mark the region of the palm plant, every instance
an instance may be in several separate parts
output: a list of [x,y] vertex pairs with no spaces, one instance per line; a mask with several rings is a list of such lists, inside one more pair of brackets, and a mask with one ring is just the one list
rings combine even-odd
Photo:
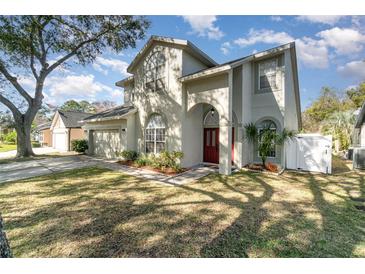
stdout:
[[292,139],[296,135],[294,131],[291,131],[284,128],[281,132],[273,131],[269,124],[264,126],[264,127],[259,129],[254,123],[249,123],[244,126],[245,132],[245,139],[249,142],[256,145],[264,168],[266,165],[266,160],[273,146],[279,145],[283,145],[287,140]]

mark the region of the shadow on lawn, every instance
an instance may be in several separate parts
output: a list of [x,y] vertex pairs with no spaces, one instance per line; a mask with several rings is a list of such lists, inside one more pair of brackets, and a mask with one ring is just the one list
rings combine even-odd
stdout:
[[[322,189],[317,177],[310,174],[297,176],[301,177],[313,196],[313,201],[297,202],[279,201],[280,206],[286,213],[268,226],[262,227],[263,222],[268,218],[267,210],[261,206],[270,199],[275,191],[267,184],[255,177],[254,181],[259,181],[266,190],[261,197],[249,197],[249,202],[247,202],[241,215],[224,231],[208,244],[203,247],[201,255],[205,257],[248,257],[247,251],[260,257],[349,257],[360,256],[355,254],[355,246],[365,241],[365,213],[354,208],[350,190],[359,190],[360,196],[356,200],[364,201],[365,186],[363,174],[354,173],[350,177],[359,183],[347,182],[337,182],[335,175],[326,180],[325,185],[335,184],[344,189],[348,196],[338,196],[343,200],[335,203],[328,202],[324,197],[324,193],[329,192]],[[321,215],[321,225],[306,216],[307,209],[311,207]],[[295,181],[288,180],[288,187]],[[235,190],[224,182],[233,192]],[[335,196],[336,193],[329,193]],[[364,256],[364,250],[361,255]]]
[[[302,184],[312,199],[293,200],[289,199],[275,187],[275,181],[269,182],[264,175],[245,172],[229,176],[211,175],[196,183],[174,187],[168,187],[125,175],[108,177],[109,171],[104,169],[90,168],[65,173],[62,177],[55,174],[52,180],[47,177],[25,180],[22,184],[36,181],[43,191],[20,192],[25,198],[36,195],[37,199],[58,198],[34,209],[27,216],[13,216],[6,223],[6,229],[18,231],[10,240],[15,256],[22,256],[26,255],[46,257],[52,256],[61,257],[247,257],[251,256],[268,257],[354,257],[354,247],[364,241],[364,232],[365,222],[364,213],[354,208],[354,202],[349,198],[355,189],[360,191],[360,197],[364,197],[365,186],[363,175],[354,173],[347,177],[359,183],[336,181],[336,176],[319,176],[322,181],[318,183],[318,176],[298,174],[294,176],[286,175],[277,178],[288,184],[288,188]],[[6,204],[8,196],[2,193],[0,205],[6,211],[16,211],[15,204]],[[267,204],[280,208],[281,216],[273,216]],[[321,223],[307,216],[308,212],[320,214]],[[342,188],[347,195],[339,194],[331,190],[330,185]],[[338,202],[327,202],[325,195],[337,195]],[[216,230],[217,224],[228,223],[224,229]],[[84,178],[76,183],[71,179]],[[0,189],[10,186],[7,182]],[[238,213],[233,217],[232,212]]]

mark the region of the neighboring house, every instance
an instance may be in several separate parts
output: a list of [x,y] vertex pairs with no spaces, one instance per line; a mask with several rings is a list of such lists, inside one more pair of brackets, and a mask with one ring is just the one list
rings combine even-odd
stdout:
[[[230,175],[232,164],[240,168],[250,162],[261,162],[257,150],[243,139],[244,125],[250,122],[263,126],[271,122],[272,130],[281,130],[285,128],[297,131],[301,129],[301,115],[295,44],[290,43],[219,65],[189,41],[162,37],[152,36],[126,70],[133,75],[116,83],[116,85],[124,88],[124,97],[125,105],[86,118],[84,129],[88,131],[89,153],[113,158],[116,151],[131,150],[146,153],[157,153],[163,150],[183,151],[182,167],[189,167],[205,162],[219,164],[219,172]],[[285,155],[282,148],[274,146],[267,160],[285,166]]]
[[355,125],[353,142],[353,146],[358,147],[365,147],[365,102],[364,102],[359,112]]
[[65,111],[57,110],[53,118],[50,129],[52,136],[52,147],[61,151],[69,151],[71,148],[71,141],[77,139],[82,139],[86,138],[84,130],[82,128],[82,123],[78,122],[91,115],[91,113],[87,113],[72,111]]
[[34,133],[34,139],[37,141],[43,146],[51,147],[52,145],[52,136],[50,128],[51,126],[51,122],[47,123],[45,123],[40,125],[35,128]]

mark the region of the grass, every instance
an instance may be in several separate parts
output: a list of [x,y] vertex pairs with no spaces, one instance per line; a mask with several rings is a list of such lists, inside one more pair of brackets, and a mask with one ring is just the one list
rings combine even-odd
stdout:
[[17,146],[14,144],[0,144],[0,152],[5,152],[15,150],[17,149]]
[[15,257],[365,257],[365,212],[354,207],[365,202],[365,173],[354,172],[332,176],[287,172],[280,176],[247,172],[242,172],[229,176],[213,174],[193,183],[174,187],[144,180],[105,169],[93,167],[13,182],[0,184],[0,208],[4,217],[5,227]]
[[332,170],[334,174],[338,174],[351,171],[352,169],[352,161],[350,160],[345,160],[341,157],[337,155],[332,154]]

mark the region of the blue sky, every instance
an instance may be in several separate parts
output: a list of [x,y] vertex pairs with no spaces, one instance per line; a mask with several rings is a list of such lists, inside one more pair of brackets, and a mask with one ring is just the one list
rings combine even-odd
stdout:
[[[183,16],[148,16],[152,24],[144,41],[138,41],[136,49],[128,49],[118,55],[108,52],[99,57],[94,64],[86,67],[73,66],[60,69],[51,75],[45,86],[45,101],[57,105],[61,104],[67,99],[86,100],[112,100],[119,104],[122,100],[123,90],[114,86],[115,82],[127,76],[126,69],[136,54],[145,43],[150,35],[160,35],[189,40],[219,63],[221,63],[292,41],[296,41],[298,60],[300,89],[302,109],[308,106],[319,94],[321,87],[328,86],[343,90],[357,84],[365,79],[365,16]],[[34,84],[29,76],[25,76],[21,81],[26,86],[31,88]]]

